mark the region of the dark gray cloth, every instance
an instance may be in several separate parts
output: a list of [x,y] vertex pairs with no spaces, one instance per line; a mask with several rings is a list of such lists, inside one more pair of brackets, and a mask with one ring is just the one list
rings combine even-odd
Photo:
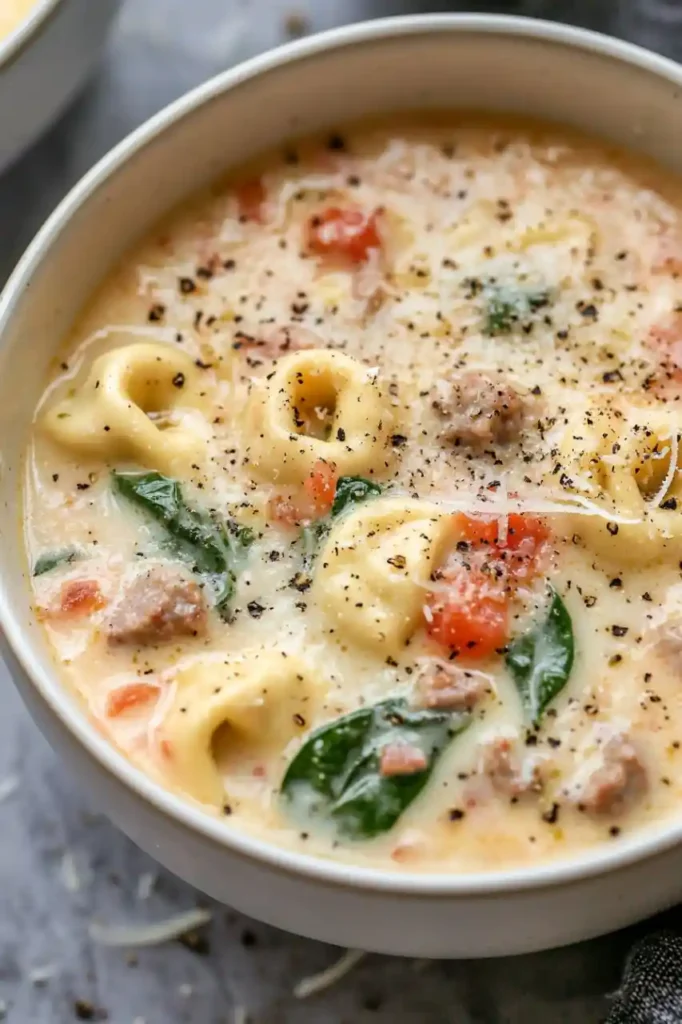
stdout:
[[605,1024],[682,1024],[682,936],[671,931],[664,931],[646,937],[636,944],[626,962],[621,986],[615,997],[613,1008]]

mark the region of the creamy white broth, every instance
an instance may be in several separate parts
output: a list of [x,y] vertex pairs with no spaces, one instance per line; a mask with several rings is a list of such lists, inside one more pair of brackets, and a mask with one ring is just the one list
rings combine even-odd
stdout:
[[[675,813],[680,790],[680,649],[675,629],[682,606],[676,464],[682,328],[676,309],[682,260],[679,186],[650,165],[564,131],[508,121],[453,119],[366,125],[273,154],[177,213],[134,250],[103,286],[67,341],[38,410],[27,461],[24,522],[29,565],[48,552],[62,556],[58,565],[32,577],[36,603],[61,676],[108,738],[154,778],[238,828],[317,854],[396,869],[469,871],[536,863],[608,842]],[[279,794],[285,771],[312,729],[395,695],[414,708],[424,704],[422,674],[437,658],[462,671],[476,698],[439,713],[471,716],[471,725],[447,744],[424,788],[385,834],[351,840],[325,812],[309,815]],[[179,481],[186,501],[255,534],[236,571],[235,591],[221,619],[211,585],[165,543],[159,523],[112,487],[112,471],[161,473]],[[533,726],[505,660],[505,648],[547,617],[550,587],[561,597],[573,625],[575,660],[566,683]],[[196,603],[182,635],[153,622],[157,636],[121,638],[121,609],[136,612],[138,580],[179,569],[182,579],[171,617]],[[438,608],[463,578],[476,582],[469,612],[483,589],[492,617],[507,616],[494,645],[448,646]],[[330,536],[301,542],[299,522],[325,518],[337,475],[360,476],[382,489],[332,523]],[[318,220],[328,209],[357,210],[368,220],[353,259],[320,250]],[[282,380],[291,364],[302,380],[292,437],[273,430]],[[408,564],[398,561],[379,582],[372,574],[395,530],[404,532]],[[343,372],[357,393],[346,409],[328,380]],[[521,556],[514,553],[520,515],[534,526]],[[325,471],[309,453],[307,435],[329,448]],[[112,369],[111,353],[140,345],[160,347],[129,357]],[[364,586],[372,601],[347,600],[346,570],[354,593]],[[109,397],[127,380],[123,411]],[[127,402],[150,415],[133,426]],[[466,533],[491,522],[483,543]],[[370,517],[386,510],[387,534]],[[410,508],[422,526],[410,533]],[[155,376],[159,352],[169,364]]]

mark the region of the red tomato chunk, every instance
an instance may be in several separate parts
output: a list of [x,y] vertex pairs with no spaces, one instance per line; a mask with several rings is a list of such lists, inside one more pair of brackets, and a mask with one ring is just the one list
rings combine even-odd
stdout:
[[459,574],[447,580],[452,585],[443,593],[431,593],[426,600],[427,633],[439,644],[469,658],[486,658],[507,643],[509,632],[508,598],[502,587],[497,586],[484,573],[462,567]]
[[442,586],[427,596],[425,612],[427,633],[438,643],[463,657],[474,659],[486,658],[503,648],[509,638],[509,604],[518,585],[537,574],[549,534],[548,528],[541,519],[528,514],[512,513],[507,516],[506,534],[499,518],[474,516],[458,513],[453,518],[458,545],[462,540],[466,546],[458,561],[454,553],[436,574]]
[[303,484],[306,495],[310,498],[316,513],[316,518],[322,517],[330,512],[334,500],[338,476],[335,465],[320,459],[315,463],[309,476]]
[[316,255],[346,259],[356,263],[364,262],[368,257],[371,250],[381,248],[381,241],[378,228],[378,212],[375,211],[368,215],[359,209],[330,207],[311,218],[308,224],[307,239],[307,248]]
[[334,464],[321,459],[314,464],[310,474],[303,483],[303,493],[296,495],[279,495],[272,498],[269,504],[269,514],[276,522],[293,527],[307,524],[325,516],[330,512],[334,500],[338,475]]

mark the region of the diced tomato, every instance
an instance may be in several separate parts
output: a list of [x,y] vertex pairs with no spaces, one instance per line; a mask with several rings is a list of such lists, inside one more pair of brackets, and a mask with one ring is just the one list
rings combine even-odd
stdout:
[[331,510],[334,500],[338,476],[335,465],[320,458],[314,465],[310,474],[304,482],[304,489],[306,494],[310,499],[314,507],[317,518],[327,515]]
[[345,208],[331,207],[309,219],[307,233],[307,245],[310,251],[318,255],[346,259],[356,263],[364,262],[368,257],[370,250],[381,248],[381,239],[378,228],[378,210],[368,215],[358,208]]
[[124,685],[116,688],[108,694],[106,704],[106,716],[115,717],[130,709],[156,700],[159,694],[159,688],[156,684],[139,682]]
[[60,612],[65,615],[84,616],[105,607],[106,601],[101,592],[97,581],[85,579],[66,581],[62,586],[60,592]]
[[266,196],[264,185],[260,179],[253,179],[244,182],[237,186],[236,193],[239,215],[243,220],[263,223],[263,206]]
[[486,658],[505,645],[509,635],[508,597],[503,588],[494,584],[483,572],[462,566],[461,571],[450,579],[451,587],[444,593],[431,593],[427,599],[426,628],[429,635],[438,643],[463,657],[474,658]]
[[464,513],[457,513],[453,516],[454,526],[457,533],[466,543],[477,545],[481,544],[492,545],[497,544],[499,533],[499,519],[495,517],[482,516],[470,516]]
[[278,495],[270,499],[268,509],[270,517],[281,524],[293,527],[307,524],[325,516],[330,512],[334,500],[338,476],[334,464],[321,459],[314,464],[310,474],[303,483],[303,493],[296,495]]
[[478,516],[470,516],[459,512],[455,517],[455,529],[460,537],[474,547],[484,547],[504,561],[509,569],[526,576],[531,575],[537,568],[540,553],[550,534],[546,524],[541,518],[525,513],[510,513],[507,518],[506,536],[500,536],[501,519],[497,518]]

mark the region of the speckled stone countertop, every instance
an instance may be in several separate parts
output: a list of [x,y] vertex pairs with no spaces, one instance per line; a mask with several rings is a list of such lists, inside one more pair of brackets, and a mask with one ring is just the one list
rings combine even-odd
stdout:
[[[293,997],[294,982],[332,964],[342,951],[265,927],[208,900],[160,868],[86,803],[77,783],[50,750],[26,714],[0,664],[0,1018],[12,1024],[64,1024],[76,1020],[107,1020],[114,1024],[241,1024],[245,1010],[249,1024],[597,1024],[608,1010],[608,992],[616,988],[622,961],[636,930],[559,951],[509,960],[466,962],[406,962],[368,955],[335,987],[307,1001]],[[127,0],[100,67],[81,98],[49,135],[0,181],[0,278],[4,279],[36,228],[65,192],[103,152],[160,107],[206,77],[285,38],[289,32],[310,31],[381,15],[457,9],[454,0],[420,3],[397,0]],[[468,10],[506,10],[590,25],[682,57],[682,1],[672,0],[509,0],[505,3],[467,3]],[[178,942],[132,954],[95,945],[88,936],[88,923],[96,918],[109,923],[157,920],[199,904],[210,907],[213,920],[189,945]]]

